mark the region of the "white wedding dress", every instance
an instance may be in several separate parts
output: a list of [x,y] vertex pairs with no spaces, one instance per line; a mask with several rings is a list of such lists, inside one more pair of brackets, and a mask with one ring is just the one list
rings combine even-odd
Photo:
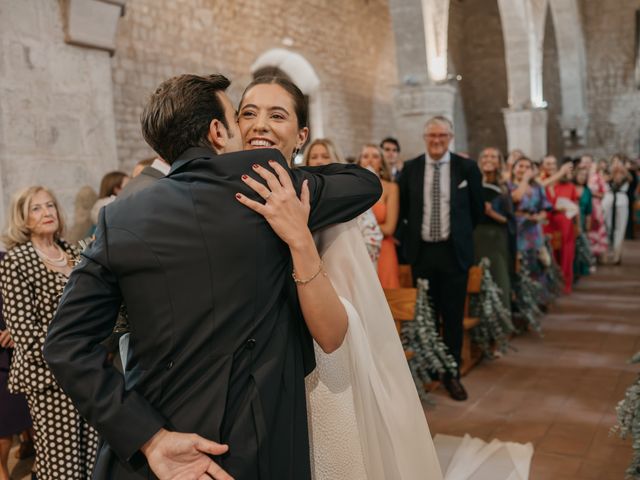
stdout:
[[316,347],[317,368],[306,379],[308,413],[312,471],[314,480],[442,480],[442,475],[422,406],[419,400],[389,308],[356,223],[352,221],[325,229],[316,238],[326,270],[348,313],[349,327],[343,346],[329,356]]

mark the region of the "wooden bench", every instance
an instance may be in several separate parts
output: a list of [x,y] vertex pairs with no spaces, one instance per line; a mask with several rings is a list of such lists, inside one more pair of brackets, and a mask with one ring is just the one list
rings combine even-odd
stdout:
[[464,330],[463,343],[461,355],[462,364],[460,368],[461,375],[465,375],[479,362],[482,357],[482,351],[471,341],[470,330],[479,324],[480,319],[471,315],[470,310],[470,301],[472,295],[478,295],[481,291],[483,271],[482,267],[474,266],[469,269],[467,288],[464,311]]
[[[384,289],[385,296],[389,305],[396,327],[398,334],[400,334],[402,329],[402,322],[414,321],[415,315],[415,308],[417,296],[417,289],[413,288],[401,288],[399,289]],[[405,351],[405,355],[407,359],[412,358],[414,354],[410,351]]]
[[[402,323],[408,321],[414,321],[415,317],[415,308],[417,296],[417,288],[401,288],[399,289],[385,289],[384,292],[390,307],[398,333],[402,331]],[[424,384],[425,391],[430,392],[438,388],[440,381],[435,381],[429,384]],[[410,351],[405,351],[405,355],[408,361],[413,357],[414,353]]]
[[[482,268],[478,266],[470,267],[467,288],[467,293],[465,301],[464,318],[464,328],[463,345],[461,354],[462,358],[462,364],[460,368],[461,375],[466,375],[480,360],[482,356],[481,350],[471,341],[470,330],[479,323],[479,318],[471,316],[469,311],[471,295],[476,295],[480,293],[483,273]],[[399,332],[400,330],[402,321],[408,320],[397,320],[394,308],[398,308],[397,313],[401,316],[405,316],[411,314],[412,321],[415,308],[416,289],[412,288],[413,282],[410,265],[400,265],[400,285],[405,288],[389,290],[385,290],[385,294],[390,305]],[[410,296],[391,292],[399,292],[404,290],[413,291],[413,307],[409,310],[406,302],[410,301]]]
[[414,288],[411,268],[410,265],[400,264],[399,267],[399,272],[400,288]]

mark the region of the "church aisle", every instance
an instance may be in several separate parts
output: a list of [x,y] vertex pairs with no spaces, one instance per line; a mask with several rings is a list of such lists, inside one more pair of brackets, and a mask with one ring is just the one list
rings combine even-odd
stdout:
[[436,406],[427,408],[427,415],[432,434],[444,434],[462,436],[466,433],[487,441],[496,438],[503,441],[532,442],[535,449],[530,480],[621,480],[631,459],[631,442],[609,434],[611,427],[616,423],[615,406],[640,371],[640,366],[627,364],[631,356],[640,349],[640,241],[626,242],[622,266],[600,267],[595,275],[581,280],[572,295],[559,299],[542,321],[545,338],[540,338],[531,332],[515,339],[513,345],[517,350],[496,361],[483,361],[462,381],[470,394],[467,402],[453,402],[442,389],[433,393]]

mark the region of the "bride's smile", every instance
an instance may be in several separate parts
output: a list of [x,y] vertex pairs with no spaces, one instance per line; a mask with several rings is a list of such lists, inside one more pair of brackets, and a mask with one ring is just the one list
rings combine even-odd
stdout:
[[257,84],[247,90],[241,102],[238,118],[244,149],[273,148],[280,150],[285,158],[291,159],[294,151],[302,147],[306,139],[308,130],[300,126],[293,99],[279,84]]

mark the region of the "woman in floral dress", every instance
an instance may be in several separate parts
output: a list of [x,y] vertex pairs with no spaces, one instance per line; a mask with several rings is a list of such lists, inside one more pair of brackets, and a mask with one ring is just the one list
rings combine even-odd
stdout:
[[539,281],[543,283],[544,271],[539,260],[542,251],[546,248],[541,224],[547,219],[547,212],[551,207],[543,188],[533,180],[532,161],[526,157],[522,157],[514,163],[511,181],[509,187],[515,207],[517,227],[517,249],[522,261],[526,264],[534,280]]
[[581,165],[590,171],[588,185],[592,195],[592,204],[591,223],[590,228],[587,234],[593,255],[600,260],[608,251],[608,239],[602,204],[602,200],[607,190],[606,182],[603,176],[603,172],[597,168],[591,157],[587,156],[582,158]]

